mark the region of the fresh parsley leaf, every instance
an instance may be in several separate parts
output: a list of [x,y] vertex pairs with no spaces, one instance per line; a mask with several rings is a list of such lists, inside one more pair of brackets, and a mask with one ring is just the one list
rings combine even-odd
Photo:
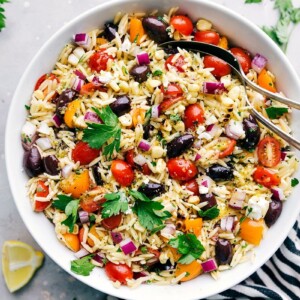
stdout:
[[71,200],[67,205],[65,209],[65,214],[69,217],[61,223],[69,227],[69,231],[72,233],[74,229],[74,226],[77,220],[78,210],[79,204],[79,200]]
[[[5,11],[3,7],[0,6],[0,33],[2,29],[5,28],[5,20],[6,18],[4,14]],[[0,0],[0,5],[4,5],[2,4],[7,3],[10,1],[6,0]]]
[[271,27],[263,26],[262,29],[274,42],[280,46],[281,46],[281,44],[276,34],[275,28],[273,27]]
[[138,217],[140,224],[145,228],[153,233],[158,231],[164,228],[163,220],[171,217],[171,213],[167,211],[163,211],[164,207],[162,204],[156,201],[150,200],[147,196],[142,193],[133,190],[129,190],[129,194],[135,199],[135,203],[133,207],[133,211],[135,212]]
[[74,200],[72,197],[65,195],[57,195],[58,200],[54,200],[52,203],[52,205],[53,207],[63,211],[65,211],[66,208],[69,203]]
[[198,212],[199,216],[205,218],[209,219],[213,219],[219,216],[219,214],[220,210],[218,209],[216,205],[210,208],[205,211],[202,211],[201,208]]
[[151,74],[154,76],[159,76],[163,74],[164,73],[160,70],[156,70]]
[[292,180],[291,178],[291,186],[294,187],[299,184],[299,180],[297,178],[293,178]]
[[79,275],[86,276],[90,275],[91,271],[94,269],[95,265],[93,265],[90,261],[92,255],[90,255],[83,257],[83,258],[71,261],[71,271]]
[[124,193],[120,192],[115,193],[105,194],[104,198],[108,201],[102,204],[103,209],[102,210],[102,218],[108,218],[114,215],[118,215],[120,212],[124,212],[128,210],[128,202]]
[[149,120],[150,121],[151,116],[152,112],[152,108],[149,108],[146,113],[145,116],[146,124]]
[[195,234],[187,233],[189,234],[183,234],[179,235],[175,238],[170,240],[169,243],[171,247],[176,248],[177,248],[178,252],[178,253],[183,254],[182,255],[178,261],[180,263],[184,264],[188,264],[199,258],[205,250],[205,249],[201,243],[197,238]]
[[267,114],[270,119],[276,119],[283,115],[283,114],[288,112],[288,108],[278,107],[269,107],[265,109]]
[[89,222],[91,223],[95,223],[96,219],[96,216],[94,214],[90,214],[89,217]]
[[122,66],[122,71],[125,76],[126,74],[127,76],[128,72],[125,66]]
[[174,115],[170,115],[170,117],[171,121],[176,122],[181,121],[181,119],[180,115],[176,114],[172,114]]
[[300,22],[300,8],[297,8],[293,10],[291,14],[291,18],[292,22],[296,24]]
[[246,216],[244,216],[240,218],[239,222],[242,223],[246,218]]
[[245,4],[259,3],[263,2],[261,1],[263,0],[245,0]]
[[30,106],[26,105],[25,104],[25,109],[28,110],[30,110]]
[[88,128],[83,130],[83,141],[87,142],[91,148],[100,149],[105,143],[109,143],[104,147],[103,155],[104,155],[110,158],[113,154],[115,150],[117,153],[120,149],[121,133],[121,129],[118,120],[118,118],[113,112],[108,105],[100,110],[93,108],[93,109],[105,124],[88,123]]

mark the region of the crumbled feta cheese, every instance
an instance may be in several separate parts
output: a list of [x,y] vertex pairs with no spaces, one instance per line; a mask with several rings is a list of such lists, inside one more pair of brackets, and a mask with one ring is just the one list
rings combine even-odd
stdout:
[[48,135],[50,134],[50,129],[46,122],[41,122],[39,128],[38,127],[38,132],[43,134]]
[[246,213],[247,217],[256,220],[263,218],[266,214],[268,210],[269,206],[269,202],[262,196],[254,196],[249,199],[247,208]]

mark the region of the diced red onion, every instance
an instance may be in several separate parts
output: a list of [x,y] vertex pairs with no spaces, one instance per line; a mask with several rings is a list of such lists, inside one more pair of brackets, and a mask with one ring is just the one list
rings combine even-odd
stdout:
[[104,266],[104,262],[105,256],[103,253],[99,252],[95,254],[92,259],[92,262],[96,265],[100,267],[103,267]]
[[174,224],[170,223],[168,223],[160,232],[162,236],[166,237],[164,238],[169,238],[173,237],[173,236],[176,231],[176,226]]
[[148,53],[144,52],[137,54],[136,57],[139,65],[146,65],[150,64],[150,59]]
[[206,127],[206,131],[209,132],[212,130],[215,125],[216,124],[211,124]]
[[52,146],[51,142],[49,138],[45,137],[46,138],[40,138],[36,140],[36,143],[39,148],[40,148],[44,151],[49,149],[53,147]]
[[72,171],[73,167],[70,165],[65,165],[62,169],[62,175],[64,178],[68,178],[70,175]]
[[253,59],[251,63],[251,68],[255,70],[258,74],[264,69],[266,65],[268,60],[267,59],[267,58],[259,54],[256,54]]
[[197,140],[194,144],[193,146],[198,149],[202,148],[201,147],[201,140]]
[[38,136],[36,133],[29,141],[27,137],[26,141],[22,139],[22,146],[25,151],[29,151],[32,147],[32,146],[35,142]]
[[221,221],[220,226],[223,231],[232,232],[234,230],[235,222],[235,217],[233,216],[227,216],[229,217],[225,217],[221,219]]
[[149,151],[151,147],[150,143],[147,141],[143,139],[142,139],[138,145],[139,148],[144,151]]
[[271,100],[267,100],[266,102],[265,100],[265,104],[267,107],[271,106],[272,103]]
[[279,200],[281,201],[285,199],[285,197],[282,189],[278,187],[275,187],[271,189],[272,194],[273,192],[273,196],[272,198],[276,199],[274,200]]
[[112,239],[115,244],[119,244],[123,239],[122,234],[119,232],[115,232],[111,231],[111,235]]
[[133,278],[135,279],[139,279],[139,278],[148,276],[150,274],[146,274],[148,273],[141,271],[143,272],[133,272]]
[[210,272],[217,270],[218,267],[216,262],[215,259],[211,258],[212,259],[209,259],[201,263],[202,268],[205,273]]
[[55,126],[55,127],[59,128],[61,126],[62,122],[62,121],[60,117],[58,115],[54,114],[54,116],[52,118],[53,122]]
[[80,78],[80,79],[85,80],[86,78],[86,77],[82,72],[78,70],[74,70],[74,74]]
[[125,255],[129,254],[137,250],[137,248],[130,238],[128,238],[124,240],[120,243],[120,247]]
[[91,254],[84,248],[81,248],[78,252],[74,253],[75,257],[79,259],[83,257],[89,255],[87,254]]
[[281,160],[284,161],[287,155],[287,153],[282,151],[281,154]]
[[222,94],[226,89],[224,85],[224,83],[218,82],[203,82],[203,93],[208,94]]
[[234,209],[242,209],[246,195],[246,192],[243,191],[239,189],[235,189],[229,202],[229,206]]
[[85,81],[76,76],[72,84],[72,89],[78,92],[80,91],[85,82],[83,82]]
[[201,159],[201,156],[198,152],[195,157],[195,161],[199,161],[197,160]]
[[84,121],[86,121],[88,123],[99,123],[97,124],[103,123],[101,119],[99,117],[95,112],[91,112],[90,111],[86,112],[86,113],[84,117]]
[[88,212],[84,211],[79,211],[79,218],[81,223],[84,224],[89,222],[89,216]]
[[133,158],[134,162],[139,165],[141,166],[145,164],[146,162],[147,164],[147,160],[143,155],[139,154]]
[[89,47],[89,46],[91,42],[91,40],[89,36],[85,33],[77,33],[79,34],[75,34],[74,39],[75,43],[80,46],[85,47]]
[[225,132],[228,137],[233,139],[237,140],[244,137],[245,133],[242,122],[237,121],[233,120],[230,120],[226,126],[225,128]]
[[213,182],[211,178],[209,176],[203,175],[205,176],[202,176],[200,180],[198,182],[199,186],[199,190],[200,194],[207,194],[209,191],[211,187]]
[[213,137],[217,134],[217,133],[220,127],[218,125],[214,124],[211,124],[207,126],[206,130],[212,138]]
[[160,114],[160,112],[159,105],[153,105],[151,111],[151,117],[154,118],[158,118]]

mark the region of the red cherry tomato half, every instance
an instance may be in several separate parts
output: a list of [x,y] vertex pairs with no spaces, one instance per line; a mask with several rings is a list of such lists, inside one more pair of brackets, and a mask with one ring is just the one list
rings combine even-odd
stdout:
[[170,21],[170,23],[174,28],[176,30],[182,34],[185,35],[191,35],[191,34],[193,31],[193,24],[190,18],[187,17],[183,15],[176,15],[178,16],[173,16]]
[[171,158],[167,163],[167,167],[170,175],[173,179],[181,181],[187,181],[193,179],[197,174],[197,167],[191,162],[182,158]]
[[206,56],[205,56],[203,60],[204,66],[206,68],[214,68],[213,72],[212,70],[211,72],[214,76],[219,78],[220,77],[227,75],[231,73],[231,67],[223,60],[217,57],[208,55]]
[[200,195],[199,190],[199,186],[196,180],[194,179],[193,179],[189,181],[184,184],[185,188],[190,191],[194,194],[193,195],[197,196]]
[[95,212],[99,210],[104,202],[105,202],[105,198],[100,199],[96,201],[95,202],[95,197],[92,196],[87,193],[87,194],[82,196],[80,200],[80,207],[85,211],[89,213]]
[[166,111],[173,105],[178,102],[182,100],[183,99],[180,95],[180,97],[167,99],[162,102],[159,106],[161,112],[165,112]]
[[120,225],[122,221],[122,214],[118,214],[102,220],[101,222],[102,226],[108,230],[112,230],[120,226]]
[[132,150],[129,150],[126,152],[125,159],[128,164],[132,167],[136,166],[135,165],[134,158],[134,149],[130,149]]
[[179,97],[183,95],[183,91],[179,84],[178,84],[173,83],[169,84],[167,88],[163,88],[165,87],[161,86],[161,91],[164,95],[164,98],[175,98]]
[[184,58],[181,54],[174,62],[173,59],[176,54],[172,54],[174,55],[170,55],[166,60],[165,65],[165,67],[168,71],[169,69],[168,65],[170,65],[174,67],[180,72],[184,72],[185,70],[182,68],[185,63]]
[[[36,197],[46,198],[48,196],[49,192],[49,187],[45,185],[45,182],[41,180],[39,180],[37,184],[36,195],[35,193]],[[39,212],[43,211],[49,206],[50,202],[51,201],[35,201],[34,207],[34,211]]]
[[268,170],[262,167],[258,166],[254,173],[253,172],[253,177],[254,181],[268,188],[270,188],[275,185],[275,186],[279,185],[281,181],[277,174],[274,174],[272,173]]
[[205,119],[204,116],[204,111],[201,105],[197,103],[196,103],[188,106],[185,111],[184,117],[184,121],[186,129],[191,129],[196,127],[200,124],[203,124]]
[[112,173],[115,179],[120,185],[125,186],[130,186],[134,179],[134,173],[131,166],[126,162],[122,160],[115,160],[112,162],[111,169]]
[[37,81],[34,88],[35,91],[38,90],[42,83],[47,79],[52,80],[56,79],[59,84],[59,80],[54,74],[50,73],[51,74],[45,74],[40,77]]
[[[224,146],[220,148],[219,158],[224,158],[232,154],[236,145],[236,140],[232,139],[231,139],[224,137],[225,138],[220,138],[220,144],[222,144],[223,142]],[[218,144],[219,146],[219,143]],[[223,148],[225,149],[222,149]]]
[[146,163],[142,165],[142,173],[145,175],[150,175],[152,172],[147,163]]
[[257,149],[258,155],[258,159],[261,164],[266,167],[274,167],[280,162],[281,158],[281,149],[280,144],[275,138],[268,136],[267,136],[260,141],[258,145],[258,151]]
[[100,150],[91,148],[88,144],[82,141],[81,141],[77,143],[75,147],[72,151],[72,159],[76,162],[80,162],[80,165],[86,165],[93,161],[95,159],[100,155]]
[[102,50],[103,51],[98,51],[93,54],[90,58],[88,64],[92,71],[100,72],[102,69],[103,71],[107,70],[107,63],[109,59],[113,59],[113,57]]
[[199,31],[195,33],[194,40],[195,41],[211,44],[215,45],[219,45],[218,44],[220,40],[220,37],[218,33],[214,31],[210,30],[207,30],[203,31]]
[[232,54],[236,57],[242,68],[245,74],[247,74],[248,73],[250,68],[251,68],[251,58],[249,54],[244,50],[240,48],[231,48],[230,50]]
[[125,285],[127,284],[127,280],[129,280],[133,278],[133,272],[132,270],[128,265],[124,264],[115,264],[111,262],[108,262],[105,266],[105,270],[106,274],[111,281],[116,282],[114,281],[119,281],[121,284]]

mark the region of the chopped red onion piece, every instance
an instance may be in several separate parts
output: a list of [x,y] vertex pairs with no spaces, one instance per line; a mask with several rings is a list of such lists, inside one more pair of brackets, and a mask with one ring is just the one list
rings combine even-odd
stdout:
[[74,253],[75,257],[79,259],[83,257],[89,255],[87,254],[91,254],[84,248],[81,248],[78,252]]
[[200,194],[205,194],[209,193],[209,191],[211,187],[213,182],[211,178],[209,176],[203,175],[205,176],[201,176],[201,177],[198,181],[199,186],[199,190]]
[[212,138],[213,137],[217,134],[217,133],[220,127],[218,125],[214,124],[211,124],[207,126],[206,130]]
[[122,234],[119,232],[115,232],[111,231],[111,235],[112,239],[115,244],[119,244],[123,239]]
[[148,53],[144,52],[137,54],[136,57],[139,65],[146,65],[150,64],[150,59]]
[[203,93],[208,94],[222,94],[226,89],[223,83],[219,82],[203,82]]
[[103,253],[99,252],[97,253],[93,256],[92,261],[96,266],[102,267],[104,266],[104,262],[105,256]]
[[120,246],[124,254],[127,255],[137,250],[137,248],[130,238],[128,238],[124,240],[120,243]]
[[176,227],[175,225],[171,223],[167,223],[165,227],[160,231],[161,235],[166,238],[170,238],[173,237],[173,236],[176,231]]
[[79,33],[74,36],[74,40],[77,45],[84,47],[89,47],[91,40],[89,36],[85,33]]
[[195,157],[195,161],[199,161],[197,160],[201,159],[201,156],[198,152]]
[[88,212],[84,211],[79,211],[79,218],[81,223],[84,224],[89,222],[89,216]]
[[92,79],[92,83],[96,86],[101,86],[102,85],[100,81],[98,76],[94,76]]
[[206,131],[209,132],[212,130],[215,125],[216,124],[211,124],[206,127]]
[[141,166],[145,164],[146,162],[147,164],[147,160],[143,155],[139,154],[133,158],[134,162],[139,165]]
[[71,173],[73,168],[72,165],[65,165],[62,169],[62,175],[64,178],[68,178],[69,177]]
[[278,187],[273,187],[271,190],[271,191],[273,194],[272,198],[276,200],[280,200],[281,201],[285,199],[285,197],[282,189]]
[[104,123],[102,121],[99,117],[95,112],[91,112],[90,111],[86,112],[86,113],[84,117],[84,121],[86,121],[88,123],[97,123],[99,124]]
[[80,79],[85,80],[86,78],[86,77],[82,72],[78,70],[74,70],[74,74],[80,78]]
[[217,270],[218,267],[216,262],[215,259],[211,258],[212,259],[209,259],[201,263],[202,268],[205,273],[210,272]]
[[145,273],[147,272],[141,271],[143,272],[134,272],[133,274],[133,278],[136,279],[143,277],[145,277],[149,275],[150,274]]
[[281,160],[284,161],[287,155],[287,153],[282,151],[281,154]]
[[267,58],[259,54],[256,54],[253,59],[251,63],[251,68],[255,70],[258,74],[264,69],[267,63]]
[[139,148],[144,151],[149,151],[151,147],[150,143],[147,141],[143,139],[142,139],[138,145]]
[[39,148],[40,148],[44,151],[49,149],[53,147],[52,146],[51,142],[49,138],[45,137],[46,138],[40,138],[36,140],[36,143]]
[[229,202],[229,206],[234,209],[242,209],[246,195],[246,192],[243,191],[239,189],[235,189]]
[[72,87],[72,89],[78,92],[80,91],[85,82],[83,81],[85,80],[83,80],[78,77],[76,77],[73,82]]
[[202,148],[201,147],[201,141],[199,140],[197,140],[194,144],[193,146],[198,149]]
[[38,136],[36,133],[35,135],[31,137],[31,139],[26,138],[25,140],[25,136],[23,139],[22,137],[22,146],[25,151],[29,151],[32,147],[32,146],[35,142]]
[[205,180],[201,182],[201,185],[205,187],[208,187],[208,182],[209,181]]
[[55,127],[59,128],[61,126],[62,122],[62,121],[60,117],[58,115],[54,114],[54,116],[52,118],[53,122],[55,126]]
[[220,226],[223,231],[232,232],[233,232],[235,225],[235,217],[233,216],[227,216],[229,217],[225,217],[221,219],[221,221]]
[[228,137],[233,139],[237,140],[244,137],[245,135],[245,131],[244,131],[242,122],[237,121],[233,120],[230,120],[226,126],[225,128],[225,132]]
[[154,118],[158,118],[160,114],[160,112],[159,105],[153,105],[151,111],[151,117]]

